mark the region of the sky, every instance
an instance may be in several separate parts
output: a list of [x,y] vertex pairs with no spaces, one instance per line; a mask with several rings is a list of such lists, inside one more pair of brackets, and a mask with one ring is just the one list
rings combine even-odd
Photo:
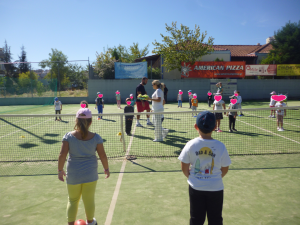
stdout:
[[[89,60],[92,64],[96,59],[96,52],[103,52],[104,48],[122,45],[128,48],[135,42],[142,48],[149,44],[149,56],[154,48],[152,43],[156,40],[161,43],[161,34],[168,35],[165,24],[171,25],[173,21],[178,23],[178,27],[182,24],[194,30],[195,25],[199,25],[201,33],[207,31],[207,37],[214,37],[214,45],[248,45],[265,44],[267,38],[274,35],[274,31],[281,29],[288,22],[300,22],[300,0],[254,0],[250,1],[236,0],[156,0],[149,1],[143,0],[111,0],[107,1],[101,0],[8,0],[0,0],[0,19],[1,23],[0,40],[0,47],[4,47],[5,39],[11,48],[13,61],[18,60],[23,45],[27,54],[27,62],[38,62],[48,58],[52,48],[61,51],[67,56],[69,61],[74,60]],[[81,62],[82,66],[88,62]]]

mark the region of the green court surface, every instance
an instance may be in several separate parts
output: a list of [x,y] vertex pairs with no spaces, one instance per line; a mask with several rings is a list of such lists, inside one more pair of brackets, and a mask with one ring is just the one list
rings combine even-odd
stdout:
[[[145,115],[141,116],[143,128],[132,128],[133,137],[125,136],[126,151],[138,157],[134,161],[124,161],[123,143],[117,133],[121,131],[120,116],[109,116],[97,121],[94,116],[91,131],[99,133],[104,140],[104,146],[109,158],[111,177],[105,180],[101,164],[99,164],[99,178],[96,193],[96,211],[95,216],[99,224],[104,224],[109,211],[113,216],[110,224],[189,224],[189,205],[187,181],[180,169],[180,163],[177,157],[187,141],[198,136],[194,128],[195,118],[187,114],[165,114],[163,126],[171,130],[163,143],[152,143],[154,127],[146,125]],[[286,224],[293,225],[300,224],[300,179],[299,175],[300,169],[300,110],[289,110],[284,120],[285,132],[277,132],[276,118],[268,118],[270,111],[256,111],[244,112],[245,116],[237,118],[237,133],[228,133],[228,119],[225,115],[221,123],[222,133],[213,132],[213,138],[224,142],[231,156],[232,164],[228,173],[224,179],[225,193],[223,211],[224,224],[262,224],[273,225]],[[0,161],[4,161],[9,159],[21,162],[0,163],[0,212],[1,224],[67,224],[66,219],[67,192],[65,183],[58,180],[56,175],[57,161],[22,162],[24,158],[39,160],[57,160],[60,148],[62,136],[74,128],[74,116],[63,117],[63,122],[55,122],[53,117],[23,117],[9,118],[0,116],[0,139],[2,143]],[[15,108],[13,114],[54,114],[53,106],[9,106]],[[187,102],[183,104],[183,108],[177,108],[177,103],[165,104],[165,111],[189,111]],[[243,102],[243,108],[266,108],[269,102]],[[74,114],[79,109],[79,105],[63,105],[63,114]],[[104,113],[122,113],[115,104],[107,104],[104,109]],[[110,207],[118,182],[120,186],[114,210]],[[85,219],[84,208],[81,200],[77,218]],[[300,106],[300,101],[289,101],[287,106]],[[200,103],[198,110],[209,109],[206,103]],[[13,109],[1,106],[0,113]],[[94,105],[90,105],[91,111],[95,114]],[[270,154],[275,152],[296,154]],[[125,169],[121,170],[122,164],[126,162]],[[166,158],[157,158],[162,155]]]

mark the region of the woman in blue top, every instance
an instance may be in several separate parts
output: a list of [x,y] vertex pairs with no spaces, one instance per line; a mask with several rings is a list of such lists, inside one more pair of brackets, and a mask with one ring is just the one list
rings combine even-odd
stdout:
[[[97,181],[98,179],[98,163],[96,155],[96,150],[102,163],[107,179],[110,175],[107,158],[103,146],[103,140],[99,135],[88,130],[92,122],[92,112],[87,108],[78,109],[76,116],[76,123],[74,128],[75,130],[65,134],[62,141],[62,145],[58,161],[58,179],[64,181],[63,176],[66,176],[66,180],[69,198],[68,196],[67,215],[68,225],[74,225],[78,209],[78,206],[81,195],[84,204],[86,215],[88,225],[96,225],[97,223],[94,217],[95,207],[95,203],[94,199]],[[63,170],[68,152],[69,156],[67,162],[67,174]]]

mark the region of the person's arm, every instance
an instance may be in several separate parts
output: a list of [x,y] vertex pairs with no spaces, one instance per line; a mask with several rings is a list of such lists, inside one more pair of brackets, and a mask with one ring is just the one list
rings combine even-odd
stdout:
[[67,176],[66,175],[63,169],[64,169],[64,166],[66,159],[67,156],[69,151],[69,143],[67,141],[63,141],[62,144],[61,149],[58,160],[58,179],[62,181],[64,181],[64,180],[63,176]]
[[160,102],[161,101],[161,97],[157,97],[159,98],[148,98],[148,100],[155,101],[156,102]]
[[[227,108],[230,109],[230,106]],[[228,113],[227,111],[227,115],[228,117]]]
[[[223,107],[225,111],[226,109],[226,107],[224,102]],[[226,112],[224,112],[224,115],[226,115]]]
[[225,167],[221,167],[222,177],[223,178],[227,173],[229,169],[229,166]]
[[188,164],[181,162],[181,168],[184,175],[188,178],[189,178],[190,172],[189,174],[190,169],[189,171],[190,165],[190,163]]
[[104,178],[108,178],[110,176],[109,165],[108,167],[108,162],[106,154],[104,150],[103,144],[97,144],[97,152],[103,166],[105,174],[106,174],[106,177]]
[[179,99],[179,94],[177,97],[177,102]]
[[103,107],[102,108],[104,109],[104,100],[102,100],[102,105]]
[[215,104],[213,104],[213,111],[215,108]]

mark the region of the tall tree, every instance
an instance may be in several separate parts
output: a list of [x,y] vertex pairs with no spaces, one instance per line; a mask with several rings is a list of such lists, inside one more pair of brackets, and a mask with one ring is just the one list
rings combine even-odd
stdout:
[[130,53],[131,58],[132,56],[133,61],[138,58],[141,58],[146,56],[147,54],[148,56],[149,50],[149,44],[143,48],[141,49],[139,49],[139,44],[137,43],[133,43],[132,47],[131,45],[129,49]]
[[21,51],[21,55],[19,57],[19,62],[23,62],[18,64],[20,74],[21,73],[25,73],[29,71],[30,70],[29,65],[30,64],[24,63],[25,62],[27,62],[27,54],[25,50],[25,48],[22,44]]
[[56,49],[51,49],[52,53],[49,53],[49,58],[39,63],[39,65],[43,68],[47,67],[50,68],[50,73],[47,74],[45,78],[49,78],[48,79],[52,78],[57,78],[58,83],[60,90],[64,89],[70,85],[70,81],[68,76],[69,70],[69,68],[67,62],[67,56],[62,53],[63,52]]
[[260,64],[300,64],[300,21],[298,22],[292,23],[289,21],[288,23],[276,32],[275,30],[274,34],[274,38],[275,38],[271,43],[274,49],[270,51],[270,53],[267,58],[262,60]]
[[107,79],[114,79],[115,77],[114,64],[116,61],[116,59],[111,55],[109,51],[107,51],[104,53],[101,52],[100,55],[97,51],[96,56],[97,56],[96,61],[94,64],[94,69],[100,78]]
[[152,43],[155,47],[153,51],[154,54],[158,54],[163,56],[163,66],[169,71],[176,69],[181,70],[181,62],[189,62],[193,64],[203,56],[209,54],[213,51],[213,42],[214,38],[209,37],[207,42],[204,41],[207,35],[206,31],[201,34],[200,31],[200,27],[196,25],[194,30],[192,30],[188,27],[181,24],[179,30],[177,27],[177,22],[172,22],[171,26],[166,25],[166,30],[171,36],[167,36],[160,34],[162,38],[162,43],[157,42],[156,40]]
[[[4,55],[3,60],[5,63],[12,63],[12,54],[10,49],[10,45],[9,47],[6,40],[5,39],[5,43],[3,47],[3,51]],[[15,72],[15,68],[14,64],[4,64],[5,70],[5,72],[6,76],[13,77],[15,77],[14,70]]]

